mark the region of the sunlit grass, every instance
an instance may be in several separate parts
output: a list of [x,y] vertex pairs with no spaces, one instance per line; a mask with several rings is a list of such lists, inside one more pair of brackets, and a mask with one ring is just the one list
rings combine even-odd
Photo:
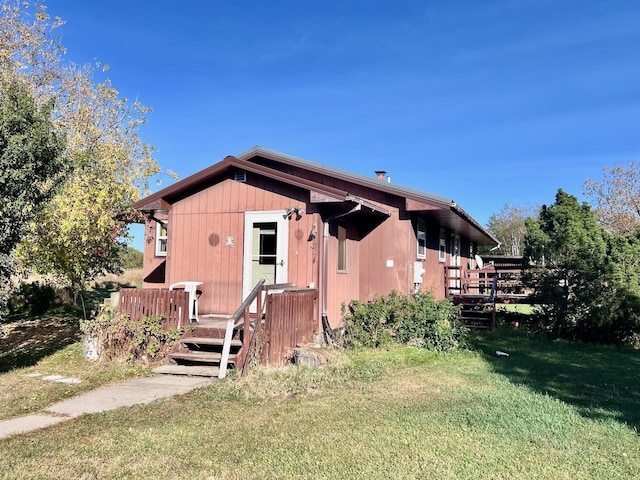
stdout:
[[[32,316],[25,312],[3,317],[0,327],[0,420],[38,412],[48,405],[102,385],[137,376],[149,374],[149,370],[129,365],[125,362],[92,362],[82,356],[80,325],[82,310],[76,305],[61,305],[42,315]],[[120,276],[102,278],[87,295],[92,308],[123,285],[135,284],[141,277],[141,270],[131,270]],[[59,375],[80,380],[78,384],[59,383],[42,379],[48,375]]]
[[[525,337],[501,336],[479,338],[481,353],[463,352],[439,355],[412,347],[339,354],[335,361],[321,368],[261,369],[242,379],[232,378],[184,396],[69,421],[46,430],[6,439],[0,449],[0,478],[188,478],[192,479],[393,478],[551,478],[555,479],[640,478],[640,443],[634,426],[613,415],[591,416],[591,409],[609,411],[605,402],[586,405],[539,390],[539,379],[529,384],[525,373],[512,378],[508,361],[520,370],[519,352],[545,357],[554,354],[585,362],[587,357],[577,353],[570,344],[538,343]],[[597,374],[619,376],[620,365],[637,362],[637,351],[598,350]],[[630,412],[638,395],[638,386],[628,392],[629,406],[617,405],[616,410]],[[511,357],[498,359],[491,353],[496,349],[510,349]]]
[[[132,366],[124,362],[93,362],[86,359],[82,356],[82,346],[80,342],[76,342],[61,349],[30,366],[19,368],[0,374],[0,420],[38,412],[51,404],[103,385],[138,376],[150,374],[148,370]],[[60,375],[64,377],[80,380],[80,383],[72,384],[44,380],[43,376]],[[36,373],[42,375],[36,376],[31,376]]]

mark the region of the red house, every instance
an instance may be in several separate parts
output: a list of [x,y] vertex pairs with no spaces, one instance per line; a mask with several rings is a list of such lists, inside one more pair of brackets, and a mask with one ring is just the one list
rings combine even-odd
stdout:
[[428,289],[439,299],[460,290],[465,270],[474,268],[478,249],[496,246],[498,241],[453,200],[389,183],[383,171],[368,177],[325,166],[259,147],[255,147],[240,155],[232,156],[137,202],[133,207],[147,214],[144,256],[144,288],[165,288],[174,283],[184,281],[201,281],[198,314],[233,314],[260,278],[268,284],[292,283],[299,287],[315,288],[318,292],[317,325],[321,331],[322,320],[334,328],[341,323],[341,306],[354,299],[365,301],[394,290],[405,294]]

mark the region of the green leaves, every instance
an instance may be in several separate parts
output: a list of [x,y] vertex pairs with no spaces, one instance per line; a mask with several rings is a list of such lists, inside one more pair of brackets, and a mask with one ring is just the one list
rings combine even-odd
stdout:
[[16,83],[11,83],[0,96],[0,308],[4,305],[6,298],[6,287],[14,266],[10,256],[18,244],[24,237],[29,227],[29,222],[33,221],[46,204],[53,196],[64,177],[67,167],[61,155],[64,147],[63,137],[56,131],[51,122],[49,107],[37,108],[32,97]]
[[403,295],[396,292],[392,292],[385,296],[377,296],[373,301],[366,303],[354,301],[348,306],[349,313],[343,308],[344,323],[346,331],[345,340],[348,345],[357,346],[378,347],[393,343],[412,344],[436,351],[446,351],[465,347],[467,330],[459,324],[457,317],[458,309],[448,300],[435,301],[431,293],[420,293],[413,295]]
[[543,206],[538,220],[528,220],[527,225],[525,255],[534,267],[523,279],[535,289],[534,302],[541,305],[540,327],[556,337],[560,337],[608,343],[629,342],[640,335],[640,322],[637,308],[640,304],[640,241],[637,236],[621,236],[609,233],[598,224],[595,214],[586,203],[580,204],[577,198],[559,190],[554,205]]
[[[22,265],[38,273],[53,274],[79,290],[101,273],[117,273],[122,263],[121,251],[129,233],[126,219],[132,218],[130,207],[148,187],[149,180],[160,172],[151,147],[140,138],[138,131],[150,109],[139,102],[122,97],[106,75],[108,67],[100,62],[90,65],[77,65],[64,59],[65,50],[55,30],[63,22],[46,14],[46,5],[4,0],[0,16],[0,93],[10,85],[20,85],[32,98],[16,98],[12,109],[4,110],[2,124],[6,134],[0,133],[0,149],[8,154],[0,160],[0,187],[3,193],[12,193],[12,202],[0,202],[0,235],[12,238],[10,243],[0,242],[0,254],[7,254],[29,232],[18,253]],[[37,159],[47,158],[53,150],[72,171],[64,179]],[[51,198],[62,179],[63,183],[56,196]],[[32,124],[29,131],[24,131],[23,126]],[[10,249],[1,250],[3,245],[11,245]]]

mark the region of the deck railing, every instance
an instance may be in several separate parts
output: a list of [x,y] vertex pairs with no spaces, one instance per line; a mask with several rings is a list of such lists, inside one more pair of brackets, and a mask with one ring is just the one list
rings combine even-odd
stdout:
[[120,290],[119,309],[120,313],[128,315],[131,320],[138,321],[145,317],[162,317],[162,327],[166,330],[173,326],[178,328],[188,323],[189,303],[189,295],[186,291],[159,289],[146,289],[126,288]]
[[[318,289],[298,288],[290,284],[271,285],[265,286],[261,279],[229,320],[224,328],[224,339],[219,366],[219,378],[225,378],[233,339],[242,339],[242,345],[236,355],[235,365],[242,373],[247,369],[251,355],[259,355],[259,362],[264,364],[281,365],[292,358],[294,349],[299,345],[311,343],[318,328]],[[163,318],[163,328],[178,327],[189,324],[189,294],[181,290],[151,289],[121,289],[120,294],[120,312],[128,315],[134,322],[146,317],[159,316]]]
[[480,269],[465,269],[455,266],[449,266],[445,267],[445,292],[447,297],[452,295],[463,294],[489,295],[493,288],[493,292],[499,295],[512,295],[516,296],[526,293],[521,280],[522,274],[522,268],[514,267],[515,268],[497,267],[490,265]]
[[[296,346],[312,342],[313,336],[318,331],[317,311],[318,289],[298,288],[290,284],[284,285],[265,285],[262,290],[265,294],[262,308],[258,302],[257,312],[264,312],[264,316],[260,314],[251,322],[245,314],[245,320],[242,349],[238,354],[237,364],[244,374],[248,366],[249,359],[256,348],[256,343],[260,344],[259,360],[261,364],[276,365],[281,365],[291,359]],[[255,299],[260,300],[261,294]],[[234,325],[239,325],[237,320]]]

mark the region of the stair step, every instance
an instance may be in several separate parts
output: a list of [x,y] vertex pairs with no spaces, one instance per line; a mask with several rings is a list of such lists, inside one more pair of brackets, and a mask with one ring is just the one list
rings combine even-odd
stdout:
[[[195,330],[199,330],[203,329],[208,330],[216,330],[225,331],[227,327],[227,321],[221,322],[215,321],[217,322],[212,322],[192,324],[192,326],[195,326]],[[244,327],[244,321],[239,321],[234,324],[234,329],[240,329]],[[256,321],[252,318],[251,322],[252,324]]]
[[[197,337],[193,337],[181,338],[180,343],[187,344],[208,345],[223,346],[224,342],[224,338],[219,338]],[[241,340],[233,339],[231,342],[231,346],[237,347],[241,347],[243,344]]]
[[196,365],[192,366],[171,364],[162,365],[154,369],[152,373],[157,374],[178,375],[211,377],[218,377],[219,373],[219,367],[215,366],[204,366]]
[[[173,352],[168,355],[171,359],[178,360],[183,360],[199,362],[210,362],[208,363],[220,362],[222,354],[217,352],[191,352]],[[233,354],[229,354],[229,363],[235,363],[237,355]]]

